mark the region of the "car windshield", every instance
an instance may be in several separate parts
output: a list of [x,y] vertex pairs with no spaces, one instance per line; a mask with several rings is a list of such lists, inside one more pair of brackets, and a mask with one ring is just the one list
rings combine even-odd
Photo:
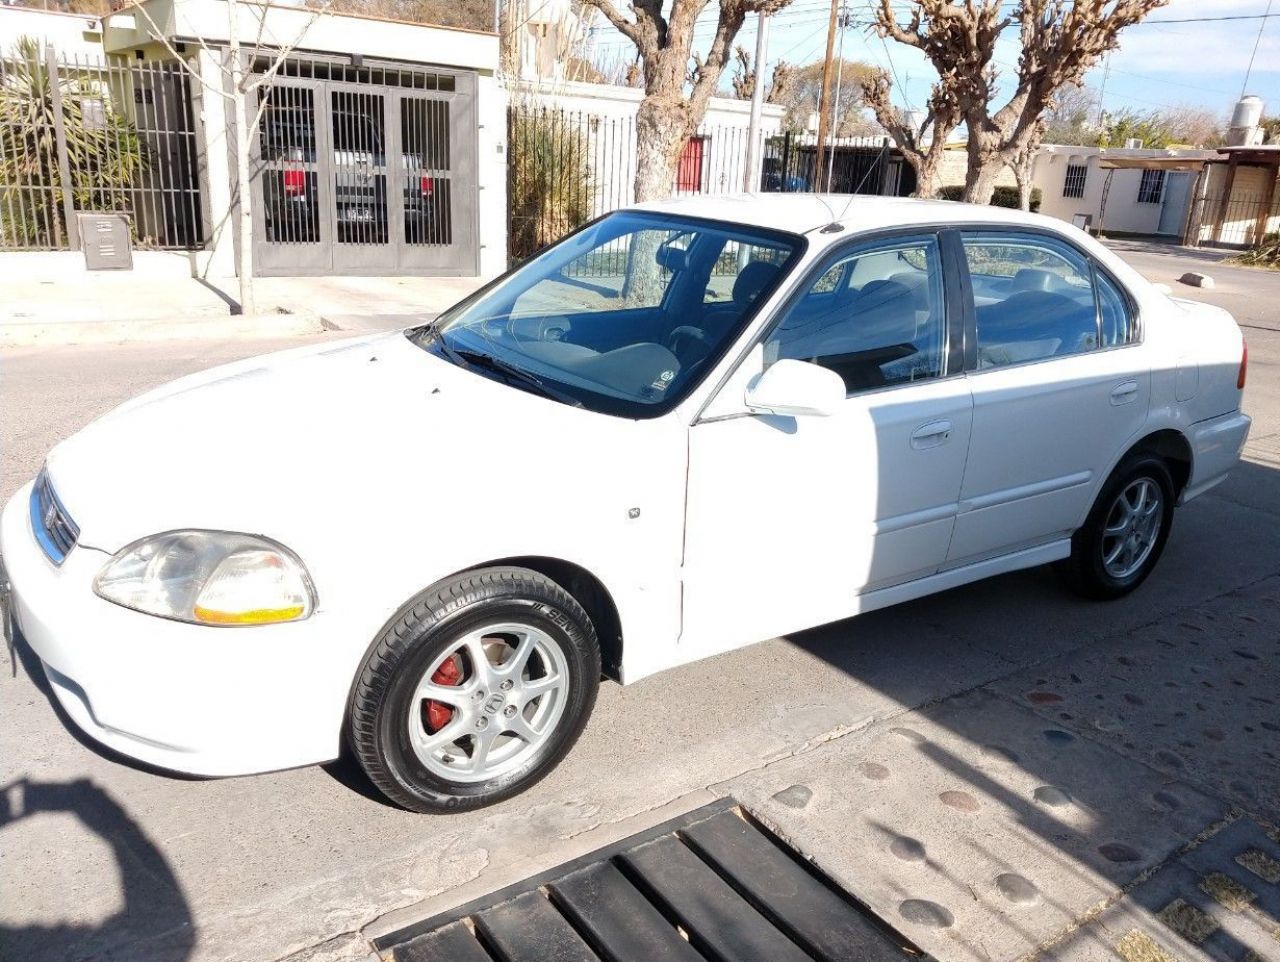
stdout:
[[677,405],[732,344],[754,311],[789,271],[805,244],[799,236],[723,223],[645,212],[621,212],[606,216],[535,256],[511,274],[458,305],[432,324],[408,332],[415,343],[450,361],[521,388],[604,413],[630,417],[655,417]]

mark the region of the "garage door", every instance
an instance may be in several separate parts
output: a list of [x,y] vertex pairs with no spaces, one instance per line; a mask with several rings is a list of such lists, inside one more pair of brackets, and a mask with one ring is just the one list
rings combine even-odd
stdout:
[[395,68],[355,68],[321,64],[310,71],[295,67],[292,76],[277,77],[259,89],[260,118],[252,144],[254,173],[254,256],[256,272],[263,275],[320,274],[472,274],[477,273],[475,151],[476,145],[475,76]]

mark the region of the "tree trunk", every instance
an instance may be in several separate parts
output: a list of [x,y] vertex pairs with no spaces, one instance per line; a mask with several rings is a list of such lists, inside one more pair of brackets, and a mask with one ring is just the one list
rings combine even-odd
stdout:
[[1014,171],[1019,193],[1019,206],[1021,210],[1029,212],[1031,208],[1031,201],[1033,185],[1032,180],[1032,167],[1034,163],[1034,155],[1029,159],[1021,157],[1014,167]]
[[679,159],[689,134],[689,121],[683,102],[678,93],[674,98],[661,93],[648,95],[639,106],[636,117],[636,172],[634,184],[635,203],[663,199],[674,192]]
[[920,156],[913,164],[916,170],[917,184],[911,196],[918,198],[931,199],[937,196],[939,169],[942,155],[931,151]]
[[247,125],[244,67],[239,40],[238,0],[229,0],[228,7],[229,22],[228,53],[230,59],[232,115],[235,132],[235,158],[236,162],[239,241],[237,256],[237,272],[239,281],[240,311],[243,316],[256,314],[253,284],[252,249],[253,239],[249,151],[250,135]]
[[965,202],[986,205],[990,204],[994,193],[996,181],[1004,165],[998,155],[989,155],[976,165],[971,158],[966,177],[965,191],[962,198]]

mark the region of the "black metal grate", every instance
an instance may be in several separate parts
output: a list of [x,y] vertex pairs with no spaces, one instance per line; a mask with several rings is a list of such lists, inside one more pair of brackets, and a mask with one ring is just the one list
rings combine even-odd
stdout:
[[30,513],[33,532],[45,553],[54,563],[60,565],[76,543],[79,535],[79,529],[57,497],[54,491],[46,469],[42,469],[33,486],[30,497]]
[[716,803],[553,870],[375,941],[379,953],[391,950],[395,962],[770,962],[886,962],[920,956],[921,952],[753,821],[730,801]]

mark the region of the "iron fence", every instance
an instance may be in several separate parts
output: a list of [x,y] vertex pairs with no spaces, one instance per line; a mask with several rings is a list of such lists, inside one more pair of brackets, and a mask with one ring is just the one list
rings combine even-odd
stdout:
[[206,236],[199,189],[196,128],[189,78],[181,65],[59,55],[53,47],[43,48],[24,38],[0,56],[0,249],[59,250],[79,247],[75,215],[82,212],[113,212],[125,215],[137,247],[187,250],[203,246]]
[[786,132],[766,140],[761,183],[761,190],[784,192],[823,192],[849,194],[877,194],[908,195],[915,187],[914,171],[908,165],[903,165],[899,154],[891,149],[887,138],[865,137],[834,138],[827,142],[821,170],[817,163],[817,139],[815,135]]
[[[512,260],[521,260],[596,216],[633,204],[636,167],[636,133],[634,116],[570,111],[545,106],[513,105],[508,112],[509,249]],[[749,187],[747,175],[748,130],[741,127],[703,125],[684,145],[677,168],[675,191],[677,195],[738,191]],[[600,271],[612,270],[606,252],[602,252]]]
[[1222,196],[1201,197],[1195,200],[1189,219],[1187,242],[1194,246],[1218,244],[1235,247],[1249,247],[1259,245],[1267,235],[1280,232],[1280,202],[1257,195],[1246,195],[1238,199],[1233,196],[1224,205]]

